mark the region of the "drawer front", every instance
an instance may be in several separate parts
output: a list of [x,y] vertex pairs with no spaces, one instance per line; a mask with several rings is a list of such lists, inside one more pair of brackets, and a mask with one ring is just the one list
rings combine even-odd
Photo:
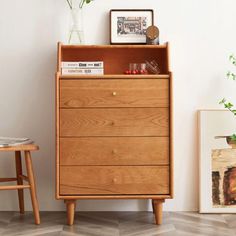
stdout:
[[104,194],[109,195],[132,194],[169,194],[169,166],[157,166],[153,167],[149,166],[122,166],[117,167],[109,166],[95,166],[91,167],[87,166],[71,166],[67,167],[62,165],[60,168],[60,195],[95,195]]
[[168,137],[108,137],[110,138],[102,137],[98,137],[94,138],[60,138],[60,165],[169,165],[169,142]]
[[168,108],[125,108],[104,109],[60,109],[60,136],[169,136],[169,113]]
[[95,107],[169,107],[169,79],[147,79],[133,80],[119,79],[117,80],[60,80],[60,107],[65,108]]

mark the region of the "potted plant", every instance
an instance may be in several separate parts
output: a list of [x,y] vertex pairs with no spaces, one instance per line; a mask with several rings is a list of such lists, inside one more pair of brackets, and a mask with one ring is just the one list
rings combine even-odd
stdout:
[[[233,104],[225,99],[224,97],[220,102],[220,104],[221,104],[227,109],[235,116],[236,116],[236,109],[235,109]],[[229,136],[220,136],[218,137],[226,138],[227,143],[233,147],[234,148],[236,148],[236,134],[233,134]],[[235,81],[236,79],[236,74],[230,71],[227,74],[227,78]],[[232,65],[236,66],[236,57],[234,55],[230,55],[229,59],[232,64]]]

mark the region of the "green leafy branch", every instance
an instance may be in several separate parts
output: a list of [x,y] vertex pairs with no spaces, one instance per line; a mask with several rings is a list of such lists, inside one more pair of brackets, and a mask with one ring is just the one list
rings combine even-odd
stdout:
[[[85,3],[88,4],[94,0],[81,0],[79,4],[79,8],[81,8],[82,9]],[[73,0],[66,0],[71,10],[73,7]]]
[[228,100],[225,99],[224,97],[219,103],[219,104],[223,104],[226,109],[227,109],[236,116],[236,110],[232,108],[235,106],[231,103],[226,101]]
[[[236,109],[234,109],[234,105],[230,102],[229,102],[224,98],[218,103],[221,104],[225,107],[223,108],[225,108],[229,110],[235,117],[236,115]],[[235,81],[236,79],[236,74],[230,71],[227,74],[227,78]],[[236,57],[234,55],[230,55],[229,57],[229,61],[233,64],[232,65],[236,66]],[[234,134],[230,137],[232,139],[230,140],[236,141],[236,134]]]
[[236,134],[234,134],[230,137],[232,141],[236,141]]
[[94,0],[81,0],[79,7],[82,8],[86,2],[87,5],[88,4]]
[[[230,71],[228,71],[227,76],[228,79],[236,80],[236,74]],[[236,66],[236,57],[234,55],[230,55],[229,59],[231,63],[235,66]]]

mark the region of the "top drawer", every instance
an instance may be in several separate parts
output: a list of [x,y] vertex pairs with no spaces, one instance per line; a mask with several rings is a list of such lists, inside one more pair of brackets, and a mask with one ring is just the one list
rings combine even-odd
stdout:
[[82,80],[77,79],[75,80],[60,80],[60,108],[98,107],[169,107],[169,79],[124,79],[94,80],[90,79]]

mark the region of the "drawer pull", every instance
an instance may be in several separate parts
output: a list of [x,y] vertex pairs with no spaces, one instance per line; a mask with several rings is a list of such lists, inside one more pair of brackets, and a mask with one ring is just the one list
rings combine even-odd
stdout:
[[113,92],[112,95],[115,96],[118,94],[115,92]]
[[113,178],[112,182],[115,183],[117,182],[117,178]]
[[113,154],[117,154],[117,150],[115,149],[113,149],[112,152]]

